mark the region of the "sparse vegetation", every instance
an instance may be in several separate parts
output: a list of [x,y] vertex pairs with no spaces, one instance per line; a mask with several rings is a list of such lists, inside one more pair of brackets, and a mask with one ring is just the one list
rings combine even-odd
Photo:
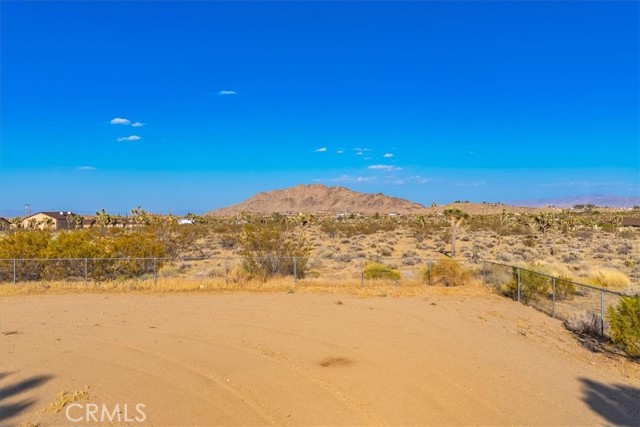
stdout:
[[564,326],[569,330],[577,334],[595,337],[599,336],[601,332],[601,317],[590,311],[580,311],[564,321]]
[[508,296],[512,298],[517,298],[518,294],[518,283],[520,283],[519,292],[520,301],[527,304],[535,300],[539,299],[548,295],[551,289],[550,278],[544,275],[538,274],[535,270],[536,266],[525,266],[528,268],[521,268],[513,267],[512,280],[503,286],[502,291]]
[[399,272],[395,269],[386,265],[378,263],[370,263],[364,266],[364,278],[368,280],[376,280],[380,279],[393,280],[395,281],[400,280],[401,276]]
[[455,260],[447,258],[441,258],[431,266],[431,269],[427,268],[423,269],[423,279],[424,281],[433,285],[446,286],[464,286],[471,280],[472,274],[470,270],[464,267],[458,262]]
[[620,271],[606,268],[602,268],[591,271],[588,281],[589,283],[599,287],[621,289],[629,285],[630,281],[626,275]]
[[287,225],[274,221],[245,226],[240,244],[241,248],[240,253],[244,258],[243,267],[247,272],[264,280],[279,275],[294,275],[300,278],[304,277],[311,249],[301,234],[294,234]]

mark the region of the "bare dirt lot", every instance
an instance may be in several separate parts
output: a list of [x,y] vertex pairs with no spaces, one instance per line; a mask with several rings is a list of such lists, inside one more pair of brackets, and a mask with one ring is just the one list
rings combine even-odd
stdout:
[[[0,309],[0,417],[4,426],[128,425],[133,426],[294,425],[640,425],[640,364],[587,351],[558,322],[535,310],[479,290],[457,290],[444,293],[435,291],[416,297],[390,298],[294,293],[177,294],[173,295],[77,294],[2,298]],[[90,404],[108,408],[112,420],[94,420],[85,413]]]

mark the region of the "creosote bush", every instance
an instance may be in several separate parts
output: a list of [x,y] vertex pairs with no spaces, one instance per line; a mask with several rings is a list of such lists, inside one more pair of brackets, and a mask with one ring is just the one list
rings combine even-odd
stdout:
[[433,285],[448,286],[463,286],[467,284],[472,277],[472,272],[453,259],[446,258],[442,258],[433,264],[430,271],[428,267],[423,270],[423,280]]
[[368,280],[375,279],[400,280],[401,276],[399,272],[395,269],[386,265],[379,263],[370,263],[364,266],[364,278]]
[[[550,278],[527,269],[521,269],[513,267],[512,280],[504,285],[503,284],[502,292],[506,295],[512,298],[517,298],[518,292],[518,270],[520,273],[520,301],[526,304],[546,296],[550,293],[551,289]],[[531,267],[529,268],[533,269],[536,267]]]
[[[84,258],[90,259],[91,265],[87,268],[88,278],[95,280],[105,280],[119,278],[134,278],[153,271],[153,264],[143,260],[117,259],[113,258],[152,258],[165,256],[165,247],[157,238],[155,234],[145,230],[127,231],[117,228],[100,231],[96,229],[65,231],[55,234],[48,231],[36,230],[26,230],[15,233],[0,240],[0,259],[18,259],[16,270],[16,281],[43,280],[60,280],[71,277],[84,277],[85,263]],[[13,270],[12,261],[3,261],[0,267],[0,281],[13,281]],[[33,259],[43,259],[38,262]]]
[[616,307],[612,306],[608,308],[607,316],[610,326],[611,339],[615,345],[623,350],[629,355],[633,357],[640,357],[640,295],[633,297],[622,297]]
[[561,275],[561,276],[556,279],[555,287],[556,297],[557,300],[566,300],[571,299],[575,295],[576,289],[571,277]]
[[248,224],[244,227],[243,234],[240,240],[240,254],[244,257],[243,266],[245,271],[264,280],[279,275],[295,275],[299,278],[304,278],[311,248],[302,234],[294,234],[291,225],[277,221],[270,221],[264,223]]

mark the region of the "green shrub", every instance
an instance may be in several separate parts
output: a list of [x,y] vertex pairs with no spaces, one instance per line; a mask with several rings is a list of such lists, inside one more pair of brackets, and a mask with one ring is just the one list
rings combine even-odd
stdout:
[[460,263],[453,259],[447,258],[442,258],[433,264],[430,271],[427,267],[423,272],[423,280],[433,285],[448,286],[462,286],[468,283],[472,276],[471,271],[463,267]]
[[512,298],[516,298],[518,293],[518,277],[517,272],[520,271],[520,281],[521,285],[520,290],[520,301],[526,304],[528,304],[533,301],[539,299],[548,295],[551,289],[550,278],[544,275],[539,274],[533,271],[513,267],[512,280],[503,286],[502,291],[504,294]]
[[240,243],[240,254],[244,257],[243,266],[246,272],[258,276],[264,280],[268,278],[280,275],[295,275],[299,278],[304,277],[307,267],[308,260],[311,249],[301,234],[294,235],[288,225],[273,221],[265,223],[246,225]]
[[567,276],[561,276],[556,279],[555,288],[556,300],[561,300],[572,299],[576,291],[574,283],[572,282],[572,278]]
[[607,319],[610,325],[611,334],[611,338],[614,344],[623,350],[629,355],[633,357],[640,357],[640,295],[633,297],[621,297],[617,307],[611,306],[608,308]]
[[[14,276],[14,262],[9,260],[16,259],[20,260],[23,259],[44,258],[46,255],[46,250],[51,240],[51,233],[46,230],[22,230],[0,239],[0,259],[5,259],[9,261],[0,261],[0,281],[12,281]],[[39,261],[16,261],[15,279],[19,281],[39,280],[46,266],[45,262]]]
[[369,263],[364,268],[364,278],[368,280],[375,279],[400,280],[401,276],[399,272],[395,269],[383,264],[377,263]]

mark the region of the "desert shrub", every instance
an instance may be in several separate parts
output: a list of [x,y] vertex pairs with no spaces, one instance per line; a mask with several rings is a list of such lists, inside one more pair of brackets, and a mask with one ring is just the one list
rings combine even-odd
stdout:
[[423,269],[423,280],[433,285],[448,286],[462,286],[468,283],[472,276],[471,271],[463,266],[455,260],[447,258],[442,258],[432,265],[431,269],[427,268]]
[[[20,231],[0,239],[0,260],[44,258],[46,255],[46,250],[51,240],[51,234],[48,230],[32,230]],[[20,281],[29,280],[38,280],[41,276],[46,266],[45,262],[23,261],[16,262],[16,279]],[[13,280],[13,261],[0,261],[0,281],[9,281]]]
[[589,283],[595,286],[606,288],[624,288],[630,284],[630,279],[624,273],[617,270],[602,268],[591,272],[588,279]]
[[556,300],[562,300],[571,299],[575,295],[576,289],[571,277],[565,276],[561,276],[556,279],[555,286]]
[[392,254],[392,249],[388,247],[382,247],[377,249],[380,256],[386,257],[390,257]]
[[52,237],[51,233],[46,230],[28,230],[16,232],[0,239],[0,259],[22,259],[41,258],[45,257],[45,252]]
[[518,270],[520,273],[520,301],[526,304],[545,296],[550,292],[551,287],[550,278],[546,276],[527,269],[520,269],[514,266],[512,274],[512,280],[504,285],[502,288],[502,292],[509,297],[516,298],[518,294]]
[[267,222],[259,224],[249,224],[245,226],[240,243],[240,254],[244,257],[243,267],[247,272],[264,280],[279,275],[295,275],[299,277],[304,277],[311,249],[301,234],[297,235],[293,234],[287,224],[279,222]]
[[400,280],[400,274],[397,270],[390,267],[386,265],[379,263],[369,263],[364,268],[364,278],[368,280],[375,279]]
[[617,254],[620,255],[629,255],[633,249],[632,245],[628,244],[629,243],[624,243],[617,248]]
[[238,238],[236,235],[230,234],[224,234],[220,236],[219,241],[221,247],[227,249],[234,249],[237,247],[238,243]]
[[599,336],[601,331],[601,320],[600,316],[592,312],[586,311],[581,311],[564,321],[564,326],[569,330],[575,333],[592,336]]
[[640,357],[640,295],[633,297],[621,297],[617,307],[611,306],[608,308],[607,319],[610,325],[611,339],[615,345],[623,350],[632,357]]

